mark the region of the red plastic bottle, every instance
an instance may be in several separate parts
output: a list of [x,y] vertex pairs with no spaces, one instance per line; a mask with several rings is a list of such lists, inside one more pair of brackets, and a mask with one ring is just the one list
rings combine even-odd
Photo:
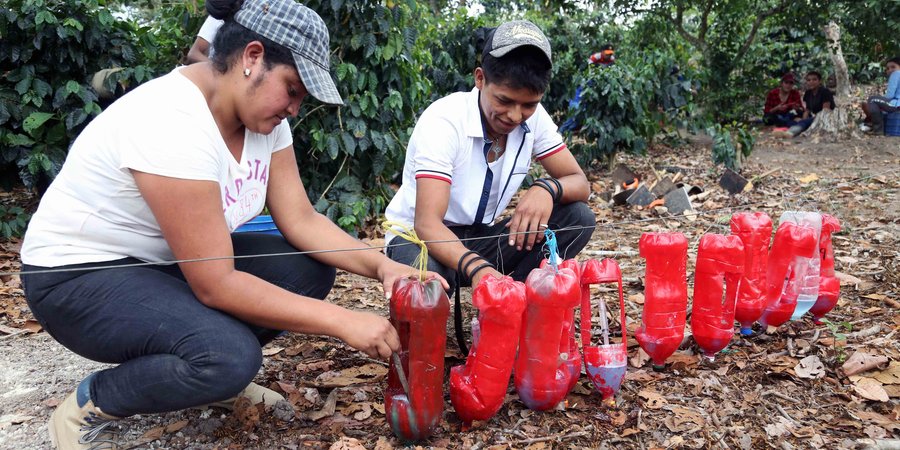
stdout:
[[533,269],[526,280],[526,306],[521,334],[519,351],[515,362],[514,381],[521,400],[529,409],[541,411],[552,408],[562,401],[575,383],[580,372],[581,361],[577,351],[572,352],[574,308],[580,303],[581,292],[578,273],[566,264],[560,264],[557,273],[552,266]]
[[[603,402],[615,406],[615,396],[619,389],[626,373],[627,365],[627,334],[621,271],[617,263],[611,259],[598,260],[592,259],[583,262],[581,277],[581,335],[585,367],[588,375],[595,387],[601,394]],[[590,284],[614,283],[618,284],[620,320],[622,338],[620,343],[609,344],[609,332],[604,299],[599,300],[603,345],[591,346],[591,303]]]
[[730,342],[734,333],[735,308],[740,280],[744,273],[744,248],[740,238],[734,235],[706,234],[701,237],[697,255],[695,272],[693,305],[691,323],[694,339],[703,351],[706,358],[712,360],[717,352],[725,348]]
[[[566,357],[563,363],[568,369],[571,377],[567,392],[571,391],[577,383],[580,375],[582,364],[582,359],[576,339],[575,321],[574,323],[575,312],[574,309],[568,311],[564,324],[563,340],[560,344],[560,348],[566,349],[565,354]],[[581,265],[574,258],[562,261],[559,265],[560,268],[569,268],[575,272],[579,280],[581,279]],[[549,266],[549,261],[545,258],[541,263],[540,267],[545,268]]]
[[735,213],[731,219],[731,232],[740,238],[744,247],[744,274],[740,282],[735,313],[735,319],[741,324],[741,334],[748,335],[752,333],[752,326],[761,316],[766,304],[766,277],[769,243],[772,233],[772,220],[766,213],[760,212],[753,213]]
[[481,281],[473,292],[473,305],[478,309],[481,332],[480,339],[471,348],[465,364],[451,369],[450,382],[450,397],[457,414],[466,425],[475,420],[486,420],[495,415],[502,405],[506,395],[519,341],[523,314],[525,307],[525,287],[523,283],[515,281],[510,277],[497,278],[489,275]]
[[446,339],[446,325],[449,314],[449,300],[440,282],[434,278],[421,283],[416,277],[397,279],[393,287],[390,309],[392,323],[399,333],[402,349],[398,354],[406,380],[402,381],[395,364],[397,358],[392,359],[388,377],[388,385],[384,393],[386,416],[395,435],[404,441],[416,441],[429,437],[441,420],[444,405],[443,396],[444,359]]
[[789,320],[794,311],[799,293],[799,284],[793,281],[790,271],[796,257],[811,258],[817,250],[817,239],[816,232],[813,228],[791,222],[782,222],[776,231],[769,257],[767,269],[767,277],[766,306],[759,321],[764,329],[770,326],[779,326]]
[[639,250],[641,257],[646,258],[645,291],[645,299],[641,326],[636,333],[636,338],[643,349],[652,359],[655,369],[662,369],[666,360],[679,346],[683,340],[686,315],[687,295],[686,267],[687,263],[687,240],[682,233],[645,233],[640,237]]
[[821,318],[835,307],[839,298],[840,292],[840,281],[835,277],[834,258],[834,254],[832,240],[832,233],[840,231],[841,227],[838,219],[828,214],[822,214],[823,221],[821,234],[819,242],[819,249],[821,261],[821,273],[818,299],[810,311],[814,318],[814,323],[821,324]]

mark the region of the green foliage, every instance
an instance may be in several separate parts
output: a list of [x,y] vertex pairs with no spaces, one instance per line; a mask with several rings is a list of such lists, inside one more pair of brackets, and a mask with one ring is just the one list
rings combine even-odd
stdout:
[[337,108],[324,108],[314,102],[305,103],[294,126],[296,149],[302,177],[316,209],[349,230],[357,229],[367,218],[381,212],[390,196],[389,183],[393,175],[402,169],[406,145],[417,114],[428,103],[431,87],[423,69],[430,64],[429,46],[420,40],[417,26],[422,19],[421,14],[429,12],[412,1],[394,4],[391,9],[374,1],[354,1],[332,0],[306,2],[307,6],[318,12],[329,28],[333,53],[332,64],[337,75],[337,85],[345,102],[344,106]]
[[832,345],[838,363],[842,363],[848,358],[843,344],[846,343],[847,335],[846,333],[850,333],[854,327],[850,322],[844,321],[836,323],[824,318],[821,321],[823,322],[832,334],[833,338]]
[[425,25],[422,37],[424,42],[439,42],[442,44],[431,46],[431,63],[423,69],[432,83],[431,96],[432,101],[455,92],[471,90],[474,86],[474,70],[480,63],[480,49],[477,45],[478,29],[489,26],[485,16],[469,17],[466,9],[461,9],[454,14],[442,17],[440,21],[434,21]]
[[21,182],[30,188],[45,183],[58,172],[71,142],[101,109],[97,96],[90,84],[93,74],[103,68],[125,67],[107,80],[107,87],[114,88],[116,83],[132,85],[154,78],[162,64],[170,64],[166,70],[173,68],[175,58],[162,56],[171,55],[176,43],[171,39],[162,47],[154,45],[156,30],[117,19],[96,0],[79,0],[63,2],[40,0],[10,0],[0,11],[0,184],[7,189]]
[[736,171],[740,171],[740,161],[751,154],[756,138],[752,131],[742,124],[735,122],[727,125],[715,124],[707,128],[707,133],[713,138],[712,159],[715,164],[723,164],[728,168]]
[[0,237],[7,239],[13,237],[20,237],[24,234],[30,215],[25,212],[23,208],[16,206],[10,206],[0,205]]
[[568,120],[581,125],[576,134],[587,143],[572,145],[576,155],[585,165],[596,159],[610,161],[619,150],[642,154],[659,133],[679,127],[694,129],[699,119],[695,112],[692,80],[672,71],[677,65],[673,56],[661,50],[624,57],[610,67],[590,66],[578,83],[583,88],[579,107],[569,110]]

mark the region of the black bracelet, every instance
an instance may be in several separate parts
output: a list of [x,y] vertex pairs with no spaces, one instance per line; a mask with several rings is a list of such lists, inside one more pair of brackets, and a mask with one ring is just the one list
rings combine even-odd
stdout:
[[[477,256],[477,252],[473,250],[467,250],[459,259],[457,265],[457,273],[462,273],[463,271],[463,263],[468,256],[474,254]],[[478,258],[472,258],[474,259],[472,260],[476,259]]]
[[549,180],[554,183],[557,189],[556,203],[557,202],[558,203],[562,200],[563,192],[563,188],[560,181],[558,179],[550,177]]
[[552,177],[538,179],[548,185],[551,183],[555,186],[554,199],[554,203],[559,203],[562,198],[562,186],[560,182],[556,179]]
[[469,280],[471,281],[478,272],[483,269],[489,267],[493,268],[494,266],[488,262],[486,262],[482,264],[473,269],[472,273],[468,275]]
[[469,267],[471,267],[474,262],[478,261],[482,261],[486,262],[488,261],[484,258],[480,256],[476,256],[476,257],[470,259],[467,263],[463,265],[461,273],[465,275],[468,271]]
[[542,179],[539,179],[535,180],[532,186],[537,186],[547,191],[551,196],[552,201],[556,204],[556,197],[555,193],[551,187]]

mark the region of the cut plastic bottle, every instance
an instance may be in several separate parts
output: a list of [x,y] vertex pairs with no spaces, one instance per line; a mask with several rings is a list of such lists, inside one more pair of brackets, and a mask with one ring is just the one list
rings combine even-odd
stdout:
[[639,250],[640,256],[646,260],[645,286],[645,299],[641,326],[635,334],[638,343],[651,358],[655,369],[659,370],[663,368],[666,360],[679,346],[683,340],[686,315],[687,295],[686,267],[687,263],[687,240],[682,233],[645,233],[640,237]]
[[[611,259],[598,260],[592,259],[583,262],[581,277],[581,335],[583,350],[583,357],[587,374],[595,387],[601,394],[603,402],[611,406],[615,406],[615,396],[623,382],[627,367],[627,334],[621,271],[617,263]],[[592,314],[590,285],[613,283],[618,284],[621,337],[621,343],[610,343],[606,303],[602,298],[598,302],[603,345],[591,345]]]
[[[791,320],[798,320],[811,309],[818,299],[818,292],[820,281],[820,258],[817,252],[810,256],[796,256],[792,266],[790,283],[796,283],[798,293],[796,306],[791,316]],[[822,223],[822,215],[816,212],[786,211],[781,215],[780,223],[791,222],[814,229],[816,247],[818,248],[818,241],[821,233]]]
[[769,257],[767,268],[767,276],[766,307],[759,321],[764,329],[770,326],[778,327],[789,320],[795,309],[799,291],[799,283],[791,282],[797,278],[791,272],[796,267],[795,260],[799,257],[808,258],[816,254],[817,248],[817,239],[816,230],[811,227],[790,222],[782,222],[776,231]]
[[423,282],[414,277],[397,279],[393,287],[390,308],[391,322],[398,332],[401,343],[401,350],[391,362],[388,377],[388,385],[384,392],[386,416],[395,435],[408,443],[428,438],[441,420],[444,402],[443,397],[444,359],[446,340],[446,325],[449,314],[449,300],[439,280],[433,279]]
[[561,402],[577,381],[580,370],[581,360],[574,345],[573,328],[574,309],[580,302],[581,292],[576,263],[560,263],[557,270],[547,264],[533,270],[526,279],[526,306],[522,326],[519,351],[514,366],[514,383],[520,398],[529,409],[540,411],[551,409]]
[[458,416],[467,425],[476,420],[487,420],[494,416],[503,405],[516,356],[525,304],[525,285],[507,276],[500,278],[488,276],[483,278],[473,292],[472,303],[478,310],[477,322],[480,328],[480,337],[473,340],[465,365],[452,367],[450,378],[450,398]]
[[739,284],[744,272],[744,248],[740,238],[734,235],[706,234],[701,237],[697,255],[694,282],[694,293],[691,324],[694,339],[703,351],[704,356],[710,360],[730,343],[734,333],[734,318]]
[[731,219],[731,232],[741,239],[744,249],[744,274],[741,278],[735,310],[735,318],[740,324],[741,334],[748,335],[752,333],[752,326],[760,317],[766,305],[766,275],[769,247],[773,225],[770,217],[765,212],[743,212],[734,214]]
[[821,324],[822,317],[833,309],[837,304],[840,294],[840,281],[835,277],[834,254],[832,240],[832,234],[841,230],[839,219],[827,214],[822,214],[822,229],[819,241],[819,252],[821,269],[818,299],[810,311],[814,318],[814,323]]

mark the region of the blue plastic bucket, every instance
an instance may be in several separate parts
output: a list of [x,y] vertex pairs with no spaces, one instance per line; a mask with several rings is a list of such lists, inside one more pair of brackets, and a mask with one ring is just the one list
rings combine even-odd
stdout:
[[885,115],[885,135],[890,136],[900,136],[900,112],[894,112]]
[[235,233],[253,232],[277,235],[281,235],[270,215],[260,215],[240,226],[235,231]]

